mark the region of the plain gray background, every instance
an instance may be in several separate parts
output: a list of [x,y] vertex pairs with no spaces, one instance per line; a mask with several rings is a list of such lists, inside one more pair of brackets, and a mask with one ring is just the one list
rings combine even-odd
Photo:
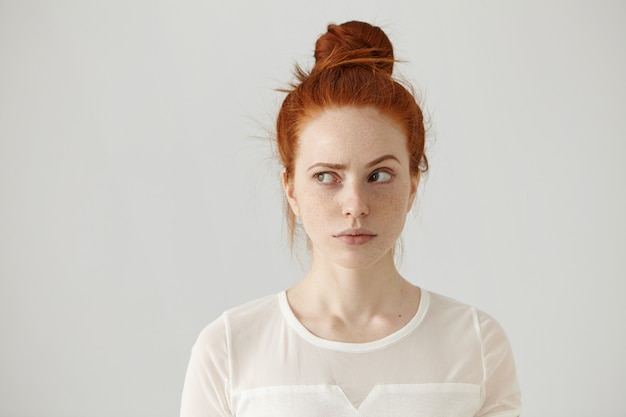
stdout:
[[310,67],[313,45],[328,23],[357,19],[379,24],[387,31],[401,60],[397,74],[414,83],[430,121],[428,150],[431,166],[405,233],[402,273],[416,284],[475,305],[496,317],[508,332],[515,352],[524,398],[524,416],[625,417],[626,367],[626,302],[626,166],[626,3],[622,1],[299,1],[47,1],[0,0],[0,415],[9,417],[176,416],[189,351],[199,331],[226,308],[292,286],[303,274],[307,256],[291,257],[287,241],[277,163],[271,145],[273,123],[282,95],[274,90],[289,83],[294,62]]

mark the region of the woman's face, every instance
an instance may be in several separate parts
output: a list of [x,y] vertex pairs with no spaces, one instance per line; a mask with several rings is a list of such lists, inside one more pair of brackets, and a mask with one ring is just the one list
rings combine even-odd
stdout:
[[289,204],[295,215],[299,216],[312,245],[314,261],[327,261],[346,268],[359,269],[373,266],[385,256],[392,257],[392,250],[403,229],[406,216],[413,203],[419,178],[411,174],[405,134],[396,122],[372,108],[340,107],[326,110],[305,123],[300,134],[294,172],[291,178],[283,177],[283,183]]

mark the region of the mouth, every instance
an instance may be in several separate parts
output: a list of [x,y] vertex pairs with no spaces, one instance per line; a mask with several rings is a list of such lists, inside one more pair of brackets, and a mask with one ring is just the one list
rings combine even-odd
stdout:
[[348,245],[360,245],[368,242],[373,239],[377,236],[375,233],[363,228],[359,228],[357,229],[347,229],[338,233],[333,236]]

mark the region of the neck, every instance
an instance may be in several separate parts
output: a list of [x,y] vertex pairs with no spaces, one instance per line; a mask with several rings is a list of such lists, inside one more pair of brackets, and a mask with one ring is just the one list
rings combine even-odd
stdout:
[[341,319],[346,322],[361,322],[395,306],[405,295],[411,285],[401,277],[395,266],[391,252],[373,265],[364,269],[351,269],[325,262],[314,256],[311,270],[304,280],[291,290],[291,297],[310,314],[327,314]]

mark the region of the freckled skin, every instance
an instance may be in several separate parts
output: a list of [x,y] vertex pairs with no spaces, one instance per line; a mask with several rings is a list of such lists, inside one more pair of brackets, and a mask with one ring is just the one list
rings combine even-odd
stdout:
[[[294,173],[289,180],[283,179],[289,205],[300,219],[312,245],[313,262],[330,263],[349,269],[367,269],[380,262],[392,262],[392,250],[404,227],[406,216],[413,203],[419,177],[410,174],[408,153],[405,134],[396,122],[372,108],[341,107],[326,110],[304,124],[300,135]],[[349,245],[336,237],[338,233],[351,228],[365,228],[376,236],[364,244]],[[389,157],[373,165],[369,164],[385,156]]]

